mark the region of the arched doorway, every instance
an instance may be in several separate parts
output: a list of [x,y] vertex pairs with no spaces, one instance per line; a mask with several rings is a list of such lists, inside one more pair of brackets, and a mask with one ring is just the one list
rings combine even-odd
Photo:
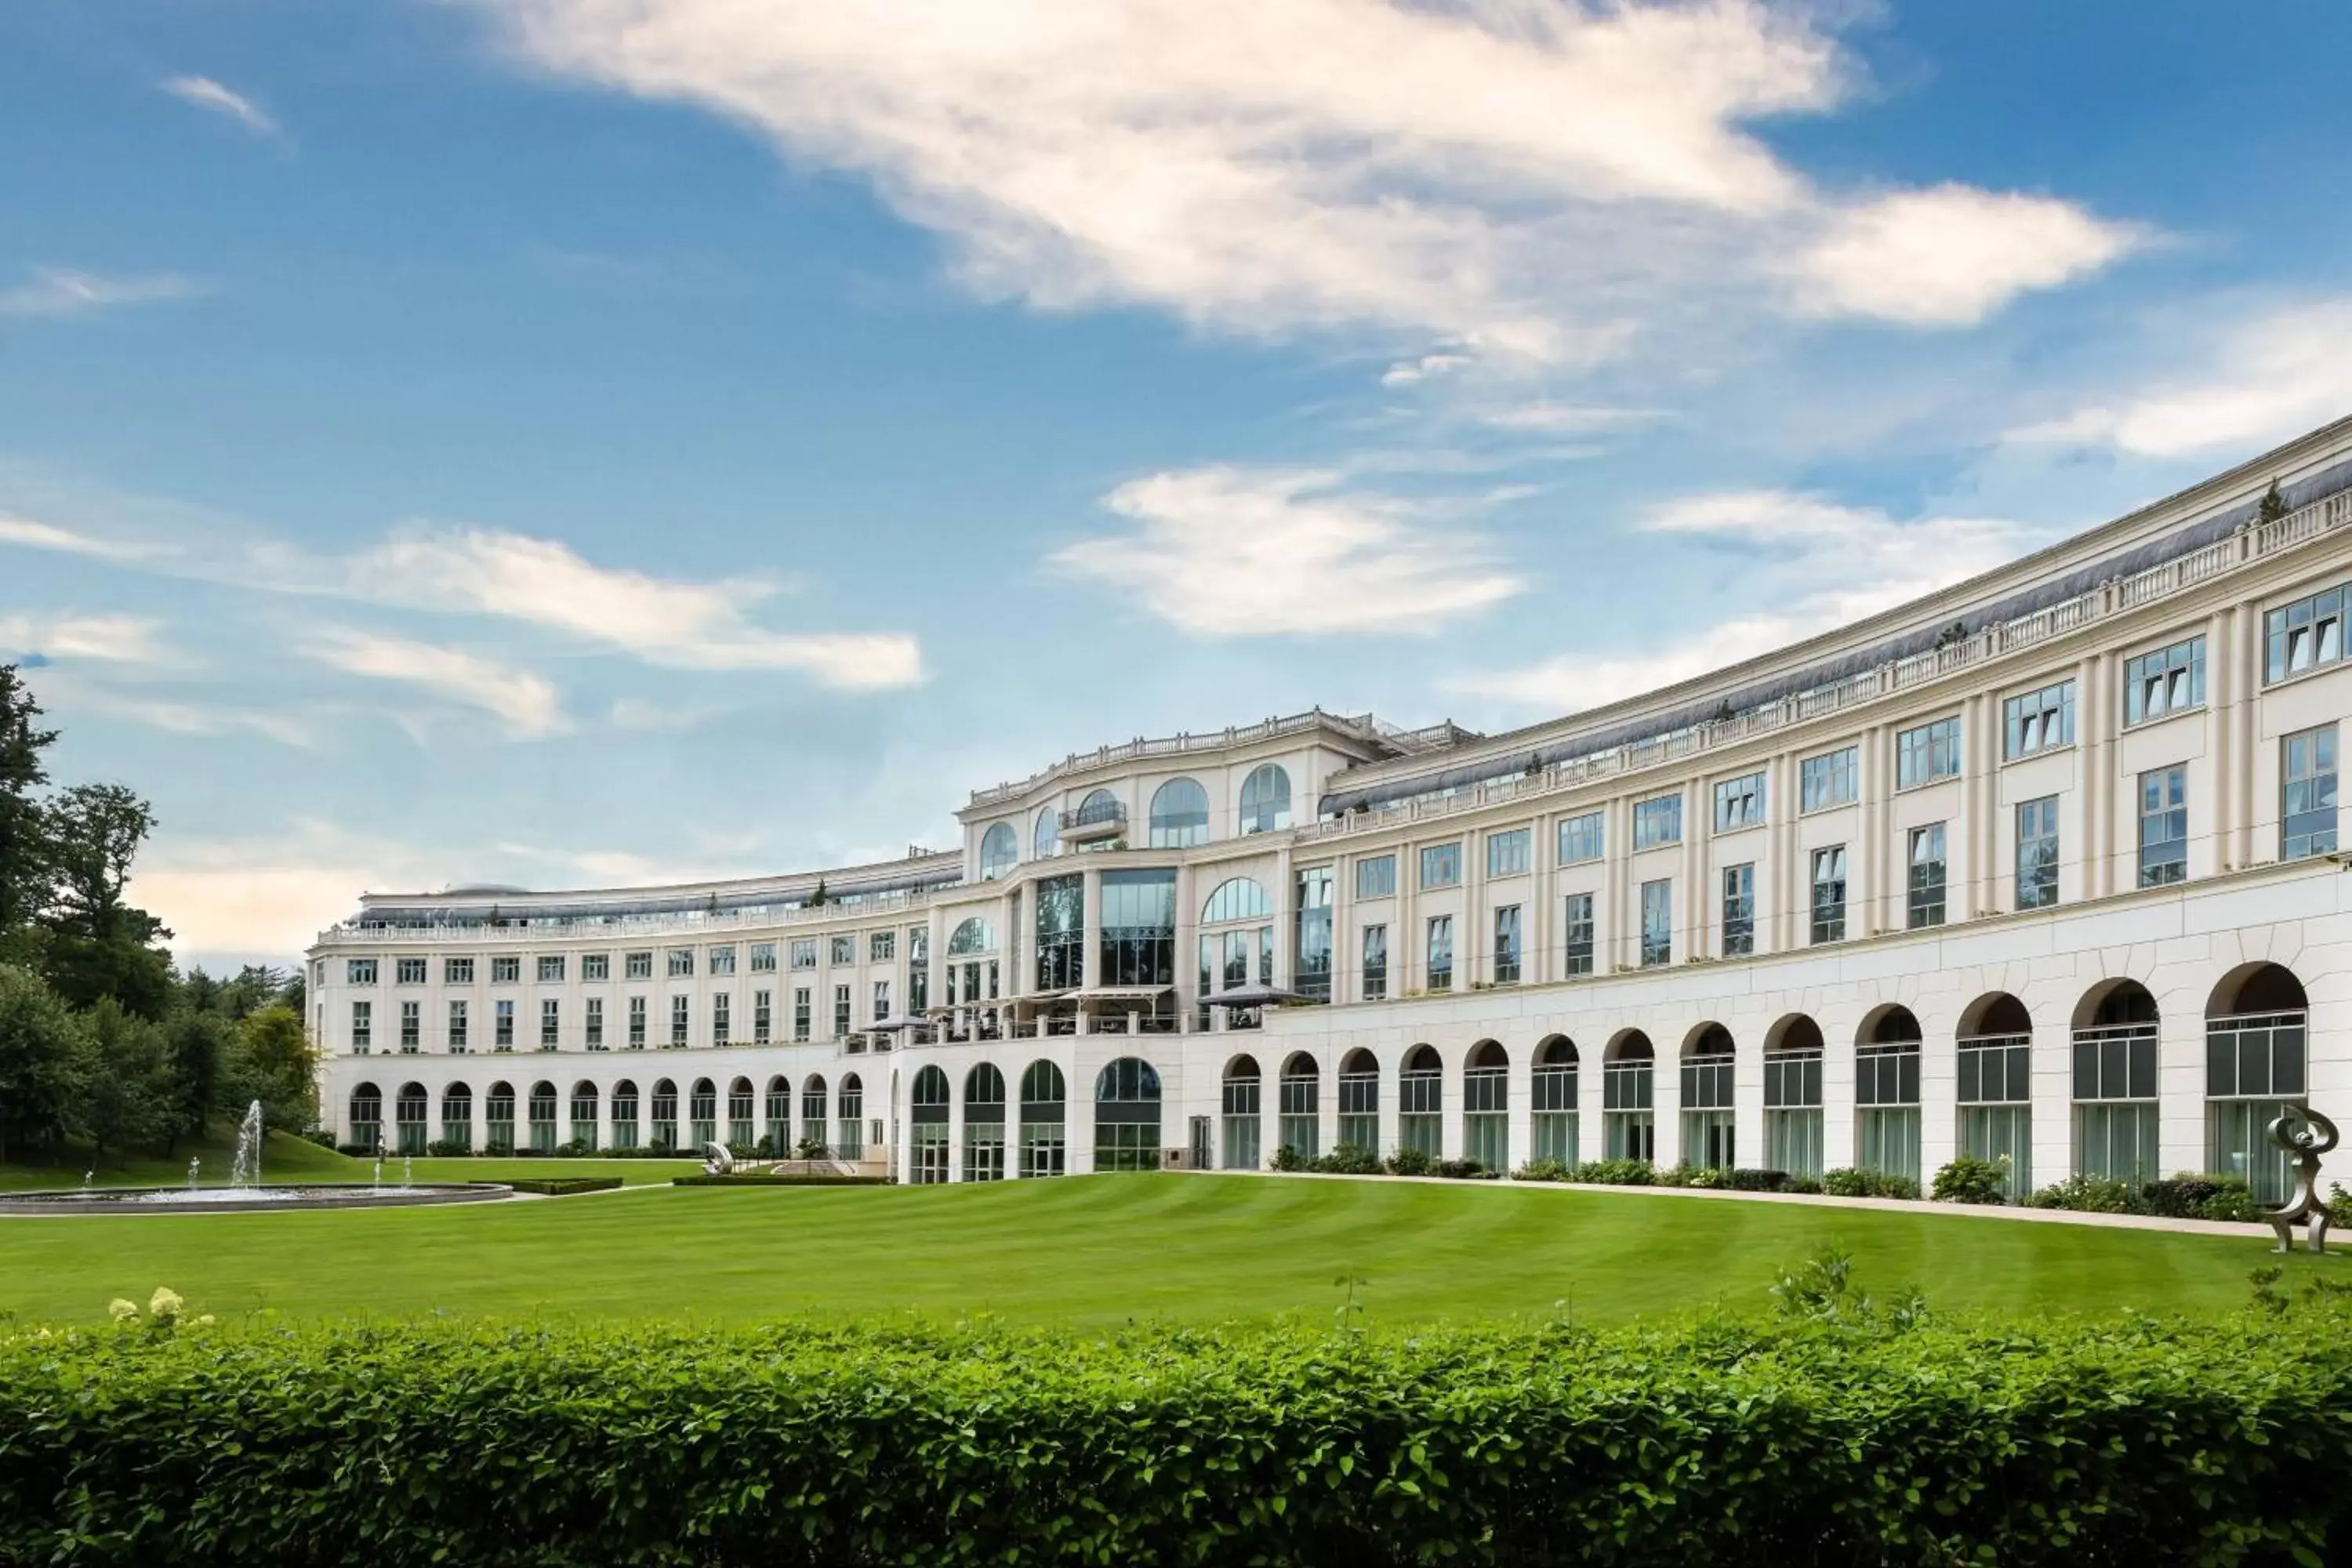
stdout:
[[1766,1033],[1763,1057],[1765,1160],[1768,1168],[1818,1181],[1822,1174],[1824,1133],[1822,1078],[1825,1041],[1817,1022],[1804,1014],[1790,1014],[1777,1020]]
[[440,1138],[437,1152],[455,1155],[470,1154],[473,1151],[473,1102],[470,1086],[460,1081],[446,1087],[442,1095]]
[[1538,1043],[1531,1070],[1531,1161],[1554,1162],[1571,1168],[1578,1163],[1578,1053],[1572,1040],[1556,1034]]
[[1221,1080],[1221,1169],[1255,1171],[1261,1164],[1262,1116],[1261,1073],[1254,1056],[1239,1055],[1227,1061]]
[[801,1096],[801,1135],[794,1152],[804,1158],[824,1159],[829,1154],[830,1114],[830,1095],[828,1083],[822,1075],[813,1074],[803,1080]]
[[2290,1107],[2305,1105],[2307,1093],[2308,1000],[2300,980],[2285,966],[2265,962],[2243,965],[2222,977],[2207,1005],[2207,1170],[2244,1178],[2259,1202],[2273,1207],[2285,1202],[2292,1180],[2287,1154],[2268,1140],[2268,1125]]
[[773,1075],[768,1081],[764,1095],[765,1131],[761,1141],[763,1152],[773,1157],[787,1157],[792,1152],[791,1122],[792,1119],[792,1092],[788,1079],[782,1075]]
[[715,1084],[709,1079],[698,1079],[693,1082],[688,1098],[690,1148],[698,1154],[719,1139],[718,1095]]
[[912,1150],[912,1181],[917,1184],[943,1184],[950,1180],[950,1087],[946,1074],[937,1065],[926,1065],[916,1073],[910,1087],[909,1097]]
[[1413,1150],[1433,1161],[1442,1157],[1443,1077],[1439,1054],[1427,1044],[1414,1046],[1404,1058],[1400,1078],[1399,1150]]
[[674,1081],[665,1078],[656,1081],[651,1089],[649,1110],[649,1142],[652,1147],[672,1152],[678,1147],[678,1093]]
[[1153,1065],[1137,1057],[1124,1057],[1107,1064],[1098,1074],[1096,1088],[1095,1171],[1099,1172],[1140,1172],[1160,1170],[1161,1090],[1160,1076]]
[[395,1098],[395,1151],[404,1155],[423,1155],[429,1139],[427,1128],[429,1103],[427,1092],[421,1083],[410,1082],[402,1086]]
[[861,1162],[866,1158],[866,1134],[862,1079],[855,1072],[843,1075],[837,1091],[834,1149],[837,1158],[850,1162]]
[[1605,1049],[1603,1068],[1604,1155],[1609,1159],[1649,1162],[1654,1159],[1654,1048],[1647,1036],[1638,1029],[1628,1029],[1616,1036]]
[[1477,1041],[1465,1059],[1464,1074],[1464,1156],[1488,1171],[1504,1172],[1509,1169],[1508,1128],[1508,1058],[1506,1050],[1495,1039]]
[[598,1148],[599,1091],[593,1083],[585,1079],[575,1081],[570,1099],[570,1145],[582,1152],[593,1152]]
[[557,1121],[559,1101],[556,1088],[551,1081],[541,1080],[531,1085],[528,1103],[529,1129],[529,1146],[534,1153],[551,1154],[557,1146],[558,1137]]
[[2031,1017],[2023,1004],[2008,993],[1993,993],[1978,999],[1962,1012],[1956,1045],[1958,1151],[1964,1155],[1993,1163],[2003,1171],[2002,1195],[2006,1201],[2018,1202],[2032,1192]]
[[624,1079],[613,1088],[611,1109],[613,1146],[617,1151],[631,1151],[640,1147],[640,1100],[638,1086],[633,1079]]
[[1861,1169],[1919,1183],[1921,1176],[1920,1083],[1923,1035],[1916,1016],[1906,1006],[1891,1005],[1874,1009],[1866,1017],[1856,1040],[1856,1164]]
[[1376,1156],[1381,1152],[1380,1117],[1380,1075],[1377,1058],[1369,1051],[1360,1047],[1350,1050],[1341,1060],[1339,1077],[1338,1143]]
[[515,1091],[509,1083],[500,1080],[490,1087],[485,1100],[486,1147],[491,1153],[503,1155],[514,1152],[516,1100]]
[[1319,1068],[1314,1058],[1306,1052],[1295,1053],[1283,1064],[1279,1084],[1279,1143],[1305,1161],[1319,1158]]
[[1735,1165],[1734,1040],[1726,1026],[1710,1021],[1693,1029],[1684,1041],[1680,1077],[1681,1130],[1681,1160],[1684,1164],[1727,1171]]
[[964,1115],[963,1180],[969,1182],[996,1182],[1005,1178],[1006,1084],[999,1068],[984,1061],[972,1067],[966,1076]]
[[363,1081],[354,1086],[348,1103],[347,1115],[350,1145],[366,1152],[373,1152],[382,1142],[382,1095],[377,1084]]
[[1022,1074],[1019,1118],[1020,1174],[1023,1178],[1059,1176],[1065,1173],[1066,1153],[1066,1087],[1063,1072],[1052,1061],[1041,1059],[1031,1062]]
[[2114,979],[2093,987],[2078,1003],[2072,1030],[2074,1172],[2081,1175],[2140,1184],[2160,1175],[2157,1062],[2160,1020],[2156,1001],[2145,986],[2131,979]]
[[757,1139],[756,1118],[757,1100],[752,1081],[747,1077],[739,1076],[730,1082],[728,1093],[728,1123],[726,1142],[732,1151],[748,1153],[754,1149]]

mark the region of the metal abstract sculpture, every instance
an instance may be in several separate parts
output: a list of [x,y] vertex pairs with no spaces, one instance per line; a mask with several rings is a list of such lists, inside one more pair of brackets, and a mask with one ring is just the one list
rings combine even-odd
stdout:
[[2337,1128],[2328,1118],[2308,1108],[2290,1106],[2269,1124],[2268,1137],[2277,1146],[2294,1158],[2294,1188],[2287,1203],[2264,1215],[2278,1236],[2277,1252],[2293,1251],[2293,1226],[2305,1224],[2309,1251],[2323,1253],[2331,1215],[2316,1191],[2322,1156],[2334,1149],[2340,1139]]
[[713,1141],[705,1143],[704,1174],[719,1176],[732,1173],[735,1161],[731,1153],[724,1145]]

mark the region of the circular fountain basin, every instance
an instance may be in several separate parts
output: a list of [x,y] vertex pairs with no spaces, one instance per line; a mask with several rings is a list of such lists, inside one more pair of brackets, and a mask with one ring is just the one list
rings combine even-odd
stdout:
[[255,1188],[202,1187],[88,1188],[0,1194],[0,1215],[261,1212],[408,1206],[502,1200],[516,1196],[513,1187],[501,1184],[478,1183],[378,1186],[367,1184],[311,1184]]

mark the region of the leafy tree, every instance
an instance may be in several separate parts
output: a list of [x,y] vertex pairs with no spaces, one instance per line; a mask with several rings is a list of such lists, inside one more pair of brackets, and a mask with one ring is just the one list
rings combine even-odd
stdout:
[[57,731],[37,728],[42,710],[20,679],[16,665],[0,665],[0,962],[20,961],[29,955],[30,926],[47,900],[47,826],[43,805],[34,792],[47,782],[41,753],[57,739]]
[[53,1147],[67,1132],[77,1089],[77,1043],[86,1026],[36,974],[20,968],[0,965],[0,1160],[14,1152]]
[[179,1138],[200,1136],[221,1100],[231,1026],[219,1013],[183,1005],[173,1011],[163,1027],[166,1102],[162,1134],[168,1153],[175,1152]]
[[235,1026],[223,1080],[232,1112],[254,1100],[261,1100],[265,1121],[274,1128],[306,1129],[317,1122],[316,1056],[299,1014],[280,1004],[250,1014]]
[[126,901],[125,891],[134,857],[155,824],[149,804],[123,784],[84,784],[66,788],[47,808],[53,880],[48,910],[45,965],[51,984],[68,1003],[87,1009],[104,997],[113,997],[132,1012],[151,1020],[162,1018],[171,999],[169,955],[155,944],[171,934],[155,917]]
[[76,1043],[75,1092],[69,1125],[100,1154],[160,1141],[169,1121],[170,1092],[163,1032],[156,1024],[132,1013],[110,996],[99,999]]

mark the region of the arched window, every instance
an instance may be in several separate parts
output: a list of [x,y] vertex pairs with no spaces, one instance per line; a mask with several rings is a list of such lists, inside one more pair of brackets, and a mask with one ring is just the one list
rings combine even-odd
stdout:
[[1018,1127],[1019,1145],[1019,1173],[1023,1178],[1061,1175],[1066,1170],[1066,1087],[1062,1073],[1053,1062],[1041,1059],[1031,1062],[1022,1074]]
[[698,1152],[718,1139],[718,1110],[716,1087],[710,1079],[701,1078],[693,1083],[689,1096],[690,1148]]
[[2118,978],[2095,986],[2078,1003],[2072,1035],[2075,1171],[2097,1178],[2140,1183],[2158,1178],[2158,1039],[2160,1021],[2155,998],[2138,982]]
[[1129,1057],[1114,1059],[1100,1070],[1096,1088],[1096,1132],[1095,1170],[1099,1171],[1150,1171],[1160,1169],[1160,1081],[1155,1068],[1140,1058]]
[[1508,1057],[1499,1043],[1489,1038],[1475,1044],[1465,1061],[1464,1074],[1465,1156],[1487,1171],[1507,1171],[1509,1167],[1507,1128]]
[[1654,1075],[1655,1053],[1646,1035],[1638,1030],[1625,1030],[1611,1042],[1603,1057],[1604,1154],[1609,1159],[1649,1162],[1654,1159]]
[[755,1116],[757,1102],[753,1085],[750,1078],[738,1076],[730,1085],[728,1095],[728,1126],[726,1142],[732,1150],[748,1153],[755,1147],[758,1137]]
[[1202,785],[1190,777],[1180,777],[1165,781],[1154,793],[1150,807],[1148,840],[1149,847],[1164,848],[1193,847],[1208,842],[1208,795]]
[[427,1128],[429,1103],[426,1090],[420,1083],[404,1084],[395,1096],[395,1149],[404,1155],[425,1154],[429,1138]]
[[473,1152],[473,1131],[472,1128],[473,1099],[469,1085],[460,1082],[445,1087],[442,1097],[440,1138],[443,1153],[469,1154]]
[[1856,1046],[1857,1164],[1861,1169],[1919,1182],[1921,1173],[1919,1092],[1922,1032],[1916,1016],[1900,1005],[1875,1009],[1864,1021]]
[[801,1099],[802,1119],[802,1136],[796,1150],[805,1149],[820,1157],[829,1147],[829,1095],[827,1083],[823,1075],[813,1075],[803,1080]]
[[792,1116],[792,1094],[789,1079],[781,1075],[771,1077],[766,1087],[763,1108],[767,1129],[762,1141],[763,1152],[773,1157],[788,1156],[792,1151],[790,1130]]
[[1283,1065],[1279,1087],[1279,1145],[1287,1147],[1303,1159],[1319,1158],[1319,1069],[1314,1057],[1301,1051],[1291,1056]]
[[516,1105],[515,1091],[509,1083],[502,1081],[492,1084],[485,1100],[486,1146],[491,1152],[501,1154],[512,1153],[515,1146],[514,1126]]
[[1260,1069],[1254,1057],[1244,1055],[1233,1058],[1224,1068],[1222,1086],[1223,1142],[1221,1164],[1223,1169],[1254,1171],[1261,1164],[1262,1107]]
[[1680,1079],[1682,1111],[1682,1162],[1686,1164],[1727,1170],[1734,1167],[1734,1040],[1723,1025],[1710,1022],[1694,1030],[1685,1041]]
[[993,1064],[983,1062],[971,1067],[965,1079],[963,1180],[970,1182],[997,1182],[1005,1178],[1006,1087],[1003,1072]]
[[542,1080],[533,1084],[530,1091],[528,1104],[530,1147],[534,1153],[552,1154],[557,1143],[558,1093],[553,1083]]
[[917,1184],[945,1184],[950,1178],[950,1086],[945,1072],[934,1065],[926,1065],[917,1072],[909,1089],[909,1127],[912,1181]]
[[1979,998],[1962,1012],[1956,1045],[1958,1148],[1961,1154],[1993,1163],[2003,1172],[2002,1197],[2017,1202],[2032,1190],[2031,1173],[2032,1129],[2031,1095],[2031,1017],[2021,1002],[2007,993],[1996,993]]
[[926,1065],[916,1075],[910,1089],[910,1104],[915,1107],[946,1109],[950,1103],[950,1086],[946,1074],[936,1065]]
[[1817,1023],[1805,1014],[1791,1014],[1780,1018],[1767,1032],[1763,1057],[1766,1155],[1768,1168],[1817,1180],[1823,1174],[1822,1066],[1826,1044]]
[[996,942],[991,923],[982,917],[972,917],[962,921],[952,932],[947,949],[949,956],[995,952]]
[[350,1140],[352,1144],[371,1152],[379,1145],[382,1136],[382,1098],[380,1089],[373,1082],[362,1082],[353,1087],[349,1104]]
[[1034,858],[1041,859],[1050,858],[1055,855],[1059,846],[1057,813],[1050,805],[1038,813],[1034,825],[1033,837]]
[[1121,810],[1121,803],[1114,793],[1105,788],[1098,788],[1090,792],[1082,801],[1077,810],[1076,821],[1078,826],[1085,826],[1118,820]]
[[1018,853],[1015,834],[1011,825],[1000,822],[992,825],[983,835],[980,854],[980,879],[984,881],[999,879],[1017,865]]
[[1210,925],[1236,921],[1271,918],[1274,910],[1265,887],[1248,877],[1235,877],[1222,882],[1214,889],[1202,907],[1202,924]]
[[848,1161],[861,1161],[865,1158],[866,1134],[862,1084],[859,1075],[849,1072],[842,1077],[836,1097],[837,1110],[835,1149],[837,1157]]
[[649,1145],[665,1150],[675,1150],[678,1144],[677,1127],[678,1096],[674,1081],[665,1079],[656,1081],[651,1090],[649,1110]]
[[1350,1050],[1339,1064],[1338,1142],[1376,1156],[1381,1151],[1379,1121],[1380,1075],[1378,1061],[1370,1051],[1360,1047]]
[[1578,1054],[1574,1043],[1565,1037],[1554,1035],[1538,1043],[1531,1073],[1531,1161],[1554,1163],[1571,1167],[1578,1162],[1577,1106]]
[[1399,1151],[1413,1150],[1434,1161],[1442,1157],[1443,1072],[1440,1058],[1433,1047],[1423,1044],[1413,1047],[1404,1058],[1400,1079]]
[[639,1121],[640,1100],[638,1087],[634,1080],[625,1079],[616,1083],[612,1091],[613,1143],[615,1150],[633,1150],[640,1146]]
[[1291,820],[1291,787],[1286,773],[1279,764],[1265,763],[1254,770],[1245,779],[1241,792],[1239,831],[1244,835],[1287,828]]
[[599,1091],[594,1084],[587,1080],[578,1080],[570,1093],[571,1144],[583,1152],[593,1152],[598,1146]]
[[2285,1203],[2292,1179],[2287,1156],[2267,1136],[2269,1122],[2306,1102],[2308,999],[2302,983],[2287,967],[2266,962],[2244,965],[2224,976],[2209,999],[2207,1008],[2207,1170],[2242,1176],[2259,1203],[2274,1207]]

